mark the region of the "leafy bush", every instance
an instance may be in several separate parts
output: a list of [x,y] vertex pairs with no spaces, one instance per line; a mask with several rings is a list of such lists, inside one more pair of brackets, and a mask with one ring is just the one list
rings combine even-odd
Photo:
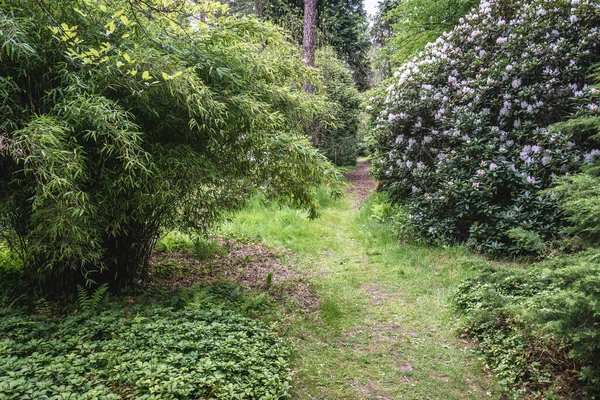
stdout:
[[564,0],[534,1],[482,1],[479,9],[466,16],[455,29],[428,46],[417,59],[402,66],[391,81],[384,97],[373,99],[377,127],[373,134],[375,174],[389,191],[394,200],[408,204],[414,228],[422,237],[430,239],[442,238],[453,243],[467,242],[482,251],[492,253],[523,253],[531,250],[521,248],[507,233],[512,229],[519,228],[537,234],[545,243],[561,237],[563,215],[557,208],[556,196],[540,192],[551,185],[553,178],[576,170],[592,147],[586,138],[550,129],[551,124],[564,120],[567,115],[584,109],[597,114],[598,108],[594,102],[600,91],[587,85],[588,67],[598,60],[600,41],[600,4],[587,0]]
[[301,91],[302,83],[315,78],[302,65],[295,48],[287,43],[277,28],[251,18],[224,17],[224,5],[188,2],[166,5],[160,1],[51,1],[7,0],[0,8],[0,234],[23,260],[28,276],[36,277],[45,290],[57,292],[74,289],[80,282],[110,282],[112,289],[127,286],[143,275],[152,249],[162,230],[202,231],[224,211],[236,208],[258,189],[271,197],[279,196],[316,214],[315,188],[336,181],[332,166],[311,146],[303,134],[306,124],[323,110],[319,102]]
[[543,253],[545,246],[544,242],[540,236],[540,235],[534,232],[528,231],[522,228],[514,228],[507,231],[506,233],[509,239],[511,239],[515,244],[515,250],[518,252],[529,252],[535,254],[539,254]]
[[31,398],[35,399],[62,398],[90,399],[94,398],[115,399],[129,398],[144,399],[235,399],[277,399],[286,397],[289,385],[288,365],[289,349],[275,333],[268,330],[265,324],[244,315],[240,311],[244,304],[255,308],[257,302],[247,303],[251,298],[227,287],[221,289],[215,287],[196,290],[179,296],[169,295],[169,302],[184,304],[183,308],[170,306],[167,301],[151,305],[128,302],[128,306],[114,304],[107,310],[95,315],[71,315],[65,318],[59,318],[12,314],[4,315],[0,320],[0,398]]
[[[465,281],[458,290],[454,299],[458,310],[464,318],[465,333],[480,342],[480,348],[493,372],[500,376],[506,388],[512,390],[515,398],[522,398],[526,394],[549,397],[554,393],[576,397],[591,397],[600,395],[600,266],[597,251],[545,262],[526,270],[485,267],[480,275]],[[585,387],[580,392],[581,382]]]
[[327,48],[316,52],[316,64],[324,85],[323,94],[330,105],[330,112],[333,119],[333,124],[327,124],[319,130],[319,136],[317,140],[317,145],[332,162],[339,166],[355,165],[357,157],[357,137],[359,124],[361,97],[356,87],[350,71],[336,56],[332,49]]
[[[596,247],[600,244],[600,165],[599,160],[600,152],[596,150],[586,154],[586,162],[581,173],[570,176],[561,177],[555,186],[548,191],[557,194],[560,198],[560,206],[564,213],[569,224],[568,228],[575,241],[581,239],[580,245],[585,245]],[[600,143],[600,116],[593,113],[587,112],[576,115],[571,119],[558,125],[556,127],[573,135],[589,137],[597,143]],[[600,82],[600,66],[596,66],[594,77],[596,82]],[[590,110],[595,106],[590,103]]]
[[[483,268],[482,274],[464,283],[456,294],[455,301],[467,324],[466,333],[479,340],[483,351],[494,371],[501,376],[507,387],[513,389],[516,398],[533,393],[551,397],[554,392],[575,398],[594,398],[600,394],[600,288],[600,255],[595,249],[575,256],[558,258],[535,266],[526,271],[514,269]],[[598,168],[596,151],[585,156],[584,173],[558,178],[558,185],[545,192],[559,195],[559,206],[565,213],[574,244],[597,247],[600,242],[597,226],[600,222],[597,210],[600,206]],[[555,127],[571,135],[597,140],[600,129],[600,117],[590,116],[588,112],[579,112],[574,118]],[[540,253],[545,245],[537,234],[516,227],[507,233],[521,248]],[[584,382],[585,390],[578,390],[578,379]]]
[[564,177],[558,181],[558,185],[552,188],[553,192],[558,194],[561,198],[560,206],[566,215],[566,218],[569,224],[569,230],[571,234],[584,240],[587,245],[592,244],[596,245],[600,244],[600,177],[597,165],[595,168],[588,169],[585,173]]

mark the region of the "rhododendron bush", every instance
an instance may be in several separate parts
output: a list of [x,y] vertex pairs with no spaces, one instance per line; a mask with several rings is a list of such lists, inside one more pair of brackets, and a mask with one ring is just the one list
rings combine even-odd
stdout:
[[551,129],[550,125],[566,119],[573,114],[598,114],[599,91],[587,85],[588,67],[600,58],[600,3],[584,0],[511,1],[499,0],[484,3],[465,17],[455,29],[432,43],[415,59],[398,69],[381,99],[372,99],[377,122],[373,135],[375,174],[396,201],[407,203],[411,223],[419,236],[431,240],[443,239],[452,242],[466,242],[486,252],[518,253],[527,250],[518,245],[520,235],[531,234],[544,241],[556,239],[562,231],[561,217],[552,194],[541,194],[541,190],[550,187],[555,176],[568,174],[600,154],[587,139]]

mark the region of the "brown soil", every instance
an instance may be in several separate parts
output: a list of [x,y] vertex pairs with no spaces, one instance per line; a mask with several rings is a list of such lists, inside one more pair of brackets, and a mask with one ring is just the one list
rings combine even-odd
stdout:
[[[223,282],[237,283],[241,286],[266,292],[272,297],[278,300],[294,299],[299,307],[308,312],[315,310],[319,303],[317,295],[310,289],[304,276],[280,263],[279,259],[290,254],[288,252],[278,253],[259,243],[245,242],[233,239],[217,239],[223,253],[206,260],[198,260],[187,251],[154,252],[151,261],[153,273],[150,285],[175,288]],[[269,274],[271,282],[267,283]]]
[[358,206],[374,191],[377,186],[377,182],[372,179],[369,174],[369,170],[371,166],[370,162],[366,161],[358,161],[357,168],[348,173],[346,177],[351,186],[346,190],[355,197],[355,200]]

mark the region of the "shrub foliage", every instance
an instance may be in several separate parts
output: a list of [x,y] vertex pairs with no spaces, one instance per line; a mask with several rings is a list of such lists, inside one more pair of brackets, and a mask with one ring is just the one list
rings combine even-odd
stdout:
[[0,7],[0,235],[23,260],[28,273],[55,290],[73,289],[82,276],[95,282],[111,281],[113,287],[124,286],[141,276],[161,229],[203,230],[223,211],[236,207],[257,188],[271,196],[281,196],[315,214],[314,189],[332,180],[331,167],[303,136],[305,124],[324,108],[298,89],[311,77],[293,49],[274,26],[249,18],[224,17],[224,6],[217,3],[79,0],[74,2],[5,0]]
[[[558,185],[546,191],[559,195],[559,206],[564,213],[571,236],[571,248],[592,247],[589,251],[573,256],[563,256],[526,269],[485,268],[480,275],[465,282],[454,296],[458,309],[464,316],[467,334],[481,341],[481,348],[493,370],[502,377],[502,381],[518,398],[530,394],[551,398],[557,393],[572,398],[597,398],[600,394],[600,299],[600,256],[597,249],[600,239],[598,228],[600,224],[600,188],[598,152],[594,151],[586,155],[583,172],[559,178]],[[587,111],[554,127],[575,137],[587,137],[597,140],[600,129],[600,117]],[[533,250],[544,245],[532,234],[516,228],[508,232],[523,249]]]
[[521,253],[518,243],[508,232],[515,229],[533,233],[546,242],[560,236],[562,223],[555,196],[540,192],[551,185],[553,178],[576,170],[592,148],[586,138],[549,128],[551,124],[562,121],[571,113],[584,109],[598,113],[594,103],[599,91],[587,85],[588,68],[598,57],[600,42],[600,4],[586,0],[520,1],[483,1],[479,8],[466,16],[455,29],[428,46],[418,58],[400,68],[374,110],[378,123],[371,140],[374,146],[375,172],[396,201],[406,202],[410,210],[411,223],[420,236],[430,240],[440,238],[454,242],[467,242],[485,252]]
[[355,165],[357,157],[357,147],[360,111],[360,106],[362,99],[355,85],[351,72],[343,62],[339,60],[331,49],[325,49],[317,52],[316,65],[324,85],[323,94],[330,106],[331,123],[323,125],[319,130],[317,141],[318,146],[332,163],[340,166]]
[[493,372],[501,378],[501,383],[514,394],[515,398],[522,398],[528,394],[550,399],[554,393],[575,398],[581,397],[590,398],[600,395],[600,345],[600,265],[596,251],[546,262],[526,270],[485,267],[481,274],[465,281],[454,296],[458,311],[463,315],[466,334],[480,341],[480,348]]
[[[599,162],[600,150],[588,153],[581,173],[569,176],[562,177],[558,180],[557,185],[549,190],[560,197],[560,206],[566,216],[569,232],[574,238],[574,244],[596,247],[600,242],[600,166]],[[580,113],[564,123],[558,124],[557,128],[561,129],[573,135],[588,137],[596,143],[600,143],[600,115],[592,112]],[[596,66],[594,77],[596,82],[600,82],[600,66]],[[593,109],[598,106],[592,102],[588,108]]]

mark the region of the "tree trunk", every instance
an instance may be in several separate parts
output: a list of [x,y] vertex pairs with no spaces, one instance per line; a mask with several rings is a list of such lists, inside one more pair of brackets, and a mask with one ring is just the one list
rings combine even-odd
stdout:
[[[303,60],[305,65],[309,67],[314,67],[315,63],[315,50],[316,28],[316,12],[317,0],[305,0],[304,11],[304,22],[303,45]],[[311,84],[306,84],[304,88],[307,93],[314,93],[314,88]]]
[[[315,63],[315,51],[316,29],[316,12],[317,0],[304,0],[304,17],[303,26],[304,30],[303,35],[303,61],[305,66],[310,67],[314,67]],[[318,121],[313,121],[308,124],[306,133],[311,139],[312,143],[315,147],[319,147],[319,136]],[[311,82],[305,81],[303,90],[307,93],[313,94],[315,89]]]
[[263,16],[264,10],[263,0],[257,0],[257,15],[258,17],[262,17]]

